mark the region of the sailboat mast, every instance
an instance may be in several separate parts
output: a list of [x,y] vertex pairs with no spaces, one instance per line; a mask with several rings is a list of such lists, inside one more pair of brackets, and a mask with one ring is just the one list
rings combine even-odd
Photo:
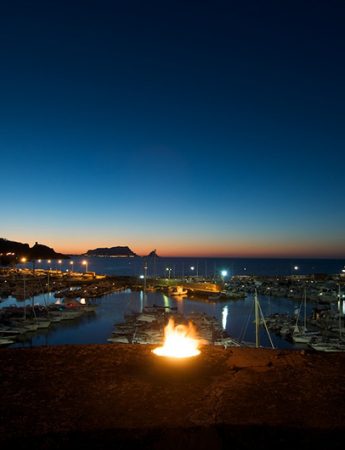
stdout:
[[258,300],[257,289],[255,289],[255,320],[256,338],[256,348],[258,348],[260,344],[259,341],[259,309]]
[[305,332],[307,328],[306,325],[306,319],[307,315],[306,306],[306,285],[304,288],[304,332]]
[[341,322],[342,308],[341,296],[341,293],[340,282],[338,286],[338,287],[339,307],[338,315],[339,317],[339,336],[340,340],[342,336],[341,326]]
[[23,285],[24,307],[24,320],[26,320],[26,282],[25,275],[24,273],[23,281]]

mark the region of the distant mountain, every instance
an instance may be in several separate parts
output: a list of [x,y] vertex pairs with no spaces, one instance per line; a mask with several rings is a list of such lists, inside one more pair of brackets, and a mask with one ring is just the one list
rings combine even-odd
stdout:
[[152,251],[146,256],[149,257],[159,257],[156,252],[156,249]]
[[2,238],[0,238],[0,264],[7,264],[20,262],[20,258],[27,258],[27,260],[42,259],[68,259],[68,256],[60,253],[55,252],[54,249],[42,244],[38,244],[37,241],[34,246],[30,248],[29,244],[12,241]]
[[30,259],[69,259],[69,256],[59,253],[55,252],[54,249],[42,244],[40,244],[36,242],[34,246],[30,249]]
[[87,256],[114,257],[133,257],[138,256],[127,246],[115,246],[117,247],[105,248],[97,248],[93,250],[88,250],[86,253]]

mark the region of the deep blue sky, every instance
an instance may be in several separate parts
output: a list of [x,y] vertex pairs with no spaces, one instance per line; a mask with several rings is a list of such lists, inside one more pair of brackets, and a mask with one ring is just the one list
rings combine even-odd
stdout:
[[156,1],[33,1],[1,1],[0,10],[0,112],[1,190],[0,237],[33,243],[38,240],[63,251],[82,251],[102,245],[129,245],[139,254],[155,248],[164,255],[345,256],[344,156],[345,54],[345,3],[341,1],[226,1]]

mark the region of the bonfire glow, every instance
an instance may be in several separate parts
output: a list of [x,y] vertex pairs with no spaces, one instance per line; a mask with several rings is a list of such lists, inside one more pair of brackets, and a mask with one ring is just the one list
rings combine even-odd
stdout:
[[198,348],[200,341],[197,339],[195,327],[189,322],[188,326],[184,325],[179,325],[175,326],[174,321],[171,317],[168,323],[164,330],[165,340],[163,346],[155,349],[153,351],[156,355],[177,358],[185,358],[199,355],[200,351]]

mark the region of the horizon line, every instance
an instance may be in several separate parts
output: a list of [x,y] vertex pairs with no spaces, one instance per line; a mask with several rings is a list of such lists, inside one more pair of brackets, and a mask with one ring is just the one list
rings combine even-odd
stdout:
[[[210,258],[219,259],[327,259],[340,260],[345,259],[345,256],[236,256],[232,255],[224,256],[209,256],[205,255],[201,256],[185,256],[181,255],[177,256],[169,255],[157,255],[156,258],[174,258],[207,259],[212,259]],[[101,256],[97,255],[86,255],[86,253],[79,253],[81,254],[73,253],[64,253],[64,255],[69,256],[83,257],[108,258],[133,258],[137,257],[142,258],[146,258],[150,255],[141,255],[137,254],[133,256],[122,255],[118,256],[104,255]]]

